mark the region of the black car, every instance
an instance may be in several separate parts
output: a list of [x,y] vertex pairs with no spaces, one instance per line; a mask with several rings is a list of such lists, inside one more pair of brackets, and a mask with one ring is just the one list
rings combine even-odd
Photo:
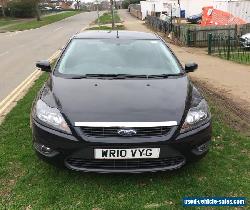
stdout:
[[194,63],[186,64],[184,69],[180,63],[166,43],[157,34],[125,31],[88,31],[74,35],[63,51],[52,71],[48,61],[41,61],[36,64],[43,71],[50,72],[50,77],[39,93],[33,105],[31,116],[34,149],[39,157],[51,163],[71,169],[80,171],[101,172],[130,172],[134,173],[170,170],[179,168],[189,161],[197,160],[205,156],[208,151],[211,135],[211,118],[207,103],[203,97],[189,80],[187,74],[195,70],[199,66]]

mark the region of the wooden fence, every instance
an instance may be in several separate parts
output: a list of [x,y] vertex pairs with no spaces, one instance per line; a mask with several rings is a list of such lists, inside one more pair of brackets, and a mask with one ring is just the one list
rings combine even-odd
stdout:
[[132,7],[130,9],[131,16],[132,14],[135,18],[136,17],[141,20],[142,19],[142,15],[141,11],[136,9]]
[[208,35],[211,34],[215,37],[217,36],[222,37],[224,36],[227,37],[229,36],[235,39],[240,36],[247,33],[250,33],[250,24],[240,25],[218,26],[205,26],[186,24],[178,24],[165,21],[153,16],[147,16],[146,21],[146,23],[150,26],[155,30],[160,31],[168,35],[168,34],[172,34],[174,40],[180,44],[185,45],[192,47],[207,47],[208,45]]

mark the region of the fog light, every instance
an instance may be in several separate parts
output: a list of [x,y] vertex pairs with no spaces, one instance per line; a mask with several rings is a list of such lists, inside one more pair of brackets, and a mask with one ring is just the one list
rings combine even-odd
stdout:
[[196,147],[192,150],[193,153],[197,155],[200,155],[206,152],[209,148],[210,141],[209,141],[205,143]]
[[37,151],[43,155],[48,157],[52,157],[58,154],[59,154],[59,152],[54,150],[51,148],[41,144],[35,142],[34,145],[34,147],[36,150]]
[[43,145],[41,147],[41,151],[46,154],[50,154],[53,150],[50,148]]

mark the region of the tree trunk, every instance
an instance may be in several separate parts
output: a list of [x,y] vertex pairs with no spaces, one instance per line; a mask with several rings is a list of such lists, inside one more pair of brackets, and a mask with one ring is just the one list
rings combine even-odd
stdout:
[[5,7],[4,2],[5,4],[4,0],[1,0],[1,8],[3,17],[6,17],[5,12]]
[[41,16],[39,6],[39,0],[37,0],[35,3],[35,10],[37,21],[41,21]]
[[112,29],[113,31],[115,27],[114,18],[114,13],[113,0],[110,0],[111,5],[111,9],[112,23]]

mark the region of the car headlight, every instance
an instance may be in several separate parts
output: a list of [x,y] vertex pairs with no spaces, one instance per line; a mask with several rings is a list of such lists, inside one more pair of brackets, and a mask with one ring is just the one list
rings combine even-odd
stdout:
[[49,107],[46,103],[41,100],[38,100],[36,106],[36,115],[38,118],[40,120],[45,123],[54,127],[55,128],[65,132],[71,134],[71,131],[63,117],[59,110],[57,108],[53,108]]
[[208,105],[204,98],[203,98],[197,90],[197,89],[194,88],[193,96],[192,100],[191,107],[189,110],[185,120],[183,124],[180,132],[183,133],[194,129],[204,124],[210,120],[210,113]]

